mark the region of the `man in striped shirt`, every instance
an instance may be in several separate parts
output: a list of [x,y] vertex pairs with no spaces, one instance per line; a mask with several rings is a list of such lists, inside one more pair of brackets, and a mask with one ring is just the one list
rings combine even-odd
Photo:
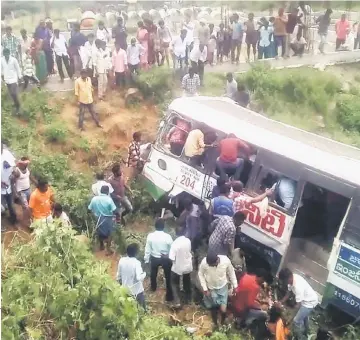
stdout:
[[38,78],[36,77],[34,67],[33,60],[30,53],[30,49],[27,49],[25,53],[22,65],[23,65],[23,72],[24,86],[24,90],[27,88],[30,80],[34,83],[39,87],[40,87],[40,82]]

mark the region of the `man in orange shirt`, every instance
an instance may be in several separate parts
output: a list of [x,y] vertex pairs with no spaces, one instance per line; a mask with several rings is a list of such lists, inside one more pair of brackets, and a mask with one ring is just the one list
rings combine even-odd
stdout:
[[46,179],[39,179],[37,184],[37,188],[32,193],[30,197],[29,206],[32,216],[34,220],[42,220],[48,222],[52,222],[52,206],[54,203],[54,195],[52,189],[50,188]]
[[258,269],[256,275],[252,275],[247,273],[240,279],[238,286],[235,291],[232,301],[233,311],[236,317],[240,318],[244,322],[246,326],[250,326],[253,321],[258,320],[263,320],[265,321],[267,317],[267,313],[261,309],[261,304],[257,301],[257,297],[260,291],[260,287],[265,281],[267,275],[266,271],[262,269]]
[[233,134],[229,134],[226,138],[220,141],[219,146],[220,151],[220,155],[216,162],[217,167],[219,174],[221,178],[226,178],[229,176],[233,175],[233,180],[235,181],[239,180],[241,172],[243,168],[244,160],[239,157],[239,153],[243,154],[246,158],[250,156],[251,152],[251,148],[244,142],[239,139]]

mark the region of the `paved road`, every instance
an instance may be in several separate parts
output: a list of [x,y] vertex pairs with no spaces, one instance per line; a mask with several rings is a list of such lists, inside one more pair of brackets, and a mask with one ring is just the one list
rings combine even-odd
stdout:
[[[268,63],[273,68],[291,68],[305,66],[320,66],[318,67],[340,63],[348,63],[360,61],[360,50],[355,51],[334,52],[324,55],[304,55],[302,58],[294,57],[287,59],[274,59],[260,60],[259,63],[264,62]],[[212,66],[206,66],[206,73],[226,73],[228,72],[239,73],[245,72],[252,67],[253,63],[241,63],[238,65],[227,63]],[[57,75],[55,75],[50,77],[47,83],[44,87],[47,90],[51,92],[64,92],[73,90],[73,81],[67,79],[62,83]]]

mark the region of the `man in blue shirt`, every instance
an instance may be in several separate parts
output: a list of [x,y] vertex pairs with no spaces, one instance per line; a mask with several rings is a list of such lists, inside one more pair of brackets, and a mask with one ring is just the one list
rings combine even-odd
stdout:
[[[232,30],[231,49],[231,62],[234,63],[234,62],[239,63],[239,59],[241,50],[241,46],[243,37],[243,27],[241,23],[239,21],[239,16],[237,13],[233,14]],[[236,58],[235,55],[235,49],[236,51]]]
[[165,277],[166,285],[166,301],[173,301],[173,295],[171,285],[171,272],[172,262],[169,258],[170,247],[173,242],[172,237],[168,233],[164,232],[165,223],[163,219],[158,219],[155,223],[155,232],[151,233],[147,236],[144,258],[145,263],[150,263],[150,272],[151,290],[156,292],[157,286],[157,274],[159,266],[163,268]]
[[107,250],[106,255],[111,255],[112,253],[111,246],[112,234],[114,230],[114,214],[117,209],[113,201],[109,195],[109,186],[102,186],[100,192],[100,196],[94,196],[89,204],[88,209],[91,210],[97,219],[96,228],[96,232],[99,238],[100,244],[100,249],[103,250],[104,248],[104,242],[106,245]]

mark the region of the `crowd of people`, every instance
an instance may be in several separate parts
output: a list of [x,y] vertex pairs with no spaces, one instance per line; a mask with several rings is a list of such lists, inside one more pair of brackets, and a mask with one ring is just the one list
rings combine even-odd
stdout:
[[[260,296],[263,291],[267,289],[264,284],[269,278],[269,273],[261,268],[247,272],[246,253],[238,247],[236,239],[246,218],[246,204],[261,204],[274,194],[274,189],[264,189],[263,193],[251,199],[243,193],[243,184],[239,180],[244,161],[236,155],[244,153],[249,157],[253,152],[249,146],[234,136],[230,135],[219,143],[220,155],[217,164],[220,175],[212,192],[210,209],[206,209],[204,203],[195,199],[189,195],[184,195],[178,204],[182,207],[180,215],[176,219],[176,240],[165,229],[166,219],[158,218],[155,222],[155,231],[147,235],[145,247],[144,263],[149,265],[151,290],[156,291],[159,266],[163,268],[166,285],[166,301],[170,302],[175,309],[193,301],[195,290],[203,295],[204,306],[209,309],[215,326],[219,326],[218,317],[223,325],[228,314],[232,313],[238,327],[250,327],[254,322],[267,323],[267,330],[276,335],[280,332],[285,340],[288,333],[288,326],[282,318],[282,306],[289,297],[287,293],[281,301],[273,302],[268,292],[265,298]],[[57,201],[53,191],[45,178],[35,178],[31,175],[30,160],[26,157],[17,160],[6,146],[2,143],[2,206],[9,211],[10,222],[15,223],[17,218],[14,206],[15,200],[21,205],[23,213],[22,220],[30,222],[48,223],[54,222],[70,228],[71,222],[61,206]],[[133,211],[132,203],[129,198],[132,193],[119,163],[114,163],[111,169],[111,175],[107,176],[101,172],[96,175],[96,181],[91,188],[92,196],[88,208],[95,218],[96,224],[95,231],[100,243],[100,249],[106,248],[106,255],[112,254],[111,242],[116,223],[126,225],[125,216]],[[316,294],[305,280],[288,269],[283,269],[279,275],[279,280],[295,294],[298,310],[292,322],[300,337],[308,331],[308,316],[318,303]],[[127,248],[127,256],[121,257],[118,266],[117,280],[131,292],[141,306],[146,309],[146,299],[143,282],[146,275],[137,257],[138,245],[130,244]],[[132,178],[136,178],[147,159],[148,146],[141,143],[141,132],[135,132],[128,149],[127,167]],[[201,259],[201,250],[205,248],[207,255]],[[179,290],[181,279],[183,291]],[[35,185],[36,189],[32,191],[31,184]]]
[[[221,24],[218,29],[202,20],[196,33],[192,17],[186,17],[179,36],[173,37],[163,19],[157,25],[149,19],[139,22],[136,37],[127,42],[127,30],[121,17],[111,31],[101,21],[94,33],[85,37],[80,30],[80,25],[75,24],[68,43],[58,29],[53,29],[51,21],[41,21],[31,40],[23,29],[19,40],[8,26],[3,40],[2,76],[14,102],[15,109],[19,114],[18,81],[24,77],[24,88],[31,80],[39,86],[54,70],[55,62],[61,81],[65,78],[63,65],[70,78],[76,77],[75,91],[79,104],[79,128],[83,129],[85,109],[88,109],[97,126],[102,127],[94,108],[93,86],[97,84],[99,100],[104,99],[108,85],[124,87],[130,74],[130,82],[140,70],[145,71],[154,64],[170,66],[170,56],[176,69],[190,65],[189,71],[182,79],[182,86],[186,95],[196,95],[203,81],[205,63],[213,64],[215,51],[219,62],[228,58],[234,63],[238,63],[244,34],[247,47],[247,57],[270,58],[278,55],[289,56],[290,50],[301,57],[307,43],[303,35],[308,26],[301,20],[305,14],[296,9],[287,15],[281,9],[276,18],[261,18],[257,24],[252,13],[244,24],[239,22],[239,16],[234,13],[228,26]],[[259,300],[259,295],[270,275],[262,269],[248,272],[244,252],[235,243],[246,217],[245,204],[260,204],[273,195],[274,189],[262,188],[262,193],[252,198],[245,195],[240,177],[244,160],[238,156],[240,150],[249,157],[253,150],[230,134],[217,145],[214,140],[206,141],[203,128],[192,129],[180,118],[167,137],[173,154],[180,155],[183,150],[191,165],[202,166],[205,148],[219,146],[220,154],[216,164],[219,177],[213,189],[209,211],[202,202],[186,196],[181,200],[182,212],[176,220],[176,240],[165,229],[166,221],[160,218],[155,221],[155,231],[146,236],[144,263],[149,265],[151,290],[156,291],[159,266],[163,268],[166,285],[166,300],[178,308],[192,301],[195,288],[202,294],[205,307],[209,309],[215,326],[224,323],[230,309],[239,327],[248,327],[255,321],[266,323],[268,331],[280,339],[287,339],[289,326],[282,318],[282,306],[291,296],[287,293],[281,301]],[[11,224],[16,222],[15,200],[21,205],[24,221],[56,222],[70,227],[71,223],[46,179],[31,177],[30,161],[26,156],[17,160],[2,142],[2,163],[1,186],[2,210],[8,209]],[[125,216],[133,211],[130,189],[119,162],[112,165],[110,178],[101,172],[96,175],[96,180],[91,189],[92,197],[88,207],[96,219],[96,233],[101,246],[110,256],[112,237],[116,223],[126,225]],[[292,322],[300,340],[309,330],[308,317],[318,303],[317,295],[305,279],[286,268],[279,273],[278,280],[294,294],[298,309]],[[130,244],[127,248],[127,255],[120,258],[116,279],[131,292],[141,306],[146,310],[146,298],[143,284],[146,274],[137,258],[138,245]],[[129,146],[127,164],[130,179],[135,179],[146,162],[148,146],[141,145],[141,132],[135,132]],[[227,73],[226,95],[245,107],[249,104],[249,96],[242,84],[237,84],[232,74]],[[344,43],[350,30],[349,24],[344,14],[336,24],[337,50]],[[330,21],[331,9],[318,19],[321,41],[319,48],[323,53]],[[200,260],[199,248],[206,245],[207,255]],[[115,41],[114,49],[110,51],[108,44],[111,39]],[[37,187],[31,192],[31,183]],[[182,279],[183,293],[179,288]]]
[[[131,83],[140,70],[146,70],[155,65],[166,65],[175,68],[191,67],[192,71],[183,80],[183,85],[193,92],[203,81],[205,64],[214,65],[215,58],[219,64],[228,59],[233,63],[239,63],[242,44],[246,43],[246,59],[250,62],[252,54],[253,60],[266,58],[289,57],[291,52],[296,56],[302,56],[308,46],[314,43],[309,33],[311,25],[311,15],[305,7],[300,6],[287,13],[280,8],[277,16],[268,18],[263,17],[256,21],[253,13],[249,13],[247,21],[241,22],[238,13],[233,13],[227,21],[220,23],[218,27],[200,18],[198,25],[190,13],[186,13],[178,36],[174,34],[167,16],[155,23],[149,16],[138,22],[136,36],[130,39],[122,16],[118,17],[116,26],[109,28],[100,20],[94,31],[86,36],[82,33],[80,23],[74,23],[69,41],[53,25],[50,19],[40,21],[33,34],[29,35],[25,29],[21,30],[20,37],[14,35],[10,26],[6,27],[1,43],[2,47],[2,77],[7,85],[17,113],[21,110],[18,98],[18,82],[22,81],[26,89],[30,81],[39,86],[47,80],[48,76],[57,72],[62,82],[65,78],[64,67],[69,78],[80,77],[80,72],[85,69],[93,85],[98,85],[98,98],[103,100],[108,86],[124,87],[127,81]],[[350,33],[354,34],[354,49],[360,48],[360,26],[356,21],[351,28],[345,14],[336,23],[336,50],[342,49]],[[332,9],[329,9],[315,20],[320,38],[319,49],[323,54],[331,21]]]

